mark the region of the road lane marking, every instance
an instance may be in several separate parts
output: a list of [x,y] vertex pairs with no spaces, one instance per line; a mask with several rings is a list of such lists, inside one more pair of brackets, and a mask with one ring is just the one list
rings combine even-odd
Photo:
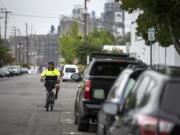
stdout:
[[81,133],[73,132],[62,132],[62,134],[67,135],[83,135]]

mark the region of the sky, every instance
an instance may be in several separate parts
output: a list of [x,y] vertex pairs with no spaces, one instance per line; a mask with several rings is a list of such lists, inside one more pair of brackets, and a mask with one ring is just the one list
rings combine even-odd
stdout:
[[[53,25],[58,26],[60,20],[60,16],[63,15],[67,16],[72,15],[72,9],[73,9],[75,5],[82,5],[84,4],[84,0],[0,0],[0,8],[6,8],[7,10],[12,12],[13,13],[8,15],[8,30],[7,35],[13,35],[14,33],[14,25],[17,29],[21,30],[16,33],[20,35],[25,35],[25,24],[28,23],[28,30],[29,34],[47,34],[50,30],[50,26]],[[95,12],[96,10],[96,16],[100,16],[100,15],[104,10],[104,3],[108,0],[89,0],[88,5],[87,4],[89,13],[90,12],[94,10]],[[2,32],[3,30],[2,35],[4,32],[4,20],[1,20]],[[18,15],[25,15],[40,16],[42,17],[37,17],[17,16]],[[5,17],[1,13],[0,16],[1,16]]]

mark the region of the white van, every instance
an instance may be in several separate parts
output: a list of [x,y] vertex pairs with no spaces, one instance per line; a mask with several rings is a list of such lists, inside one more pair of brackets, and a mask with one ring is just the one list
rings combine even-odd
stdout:
[[69,80],[71,80],[71,75],[74,73],[79,73],[79,71],[76,65],[65,64],[63,67],[62,73],[63,73],[62,81]]

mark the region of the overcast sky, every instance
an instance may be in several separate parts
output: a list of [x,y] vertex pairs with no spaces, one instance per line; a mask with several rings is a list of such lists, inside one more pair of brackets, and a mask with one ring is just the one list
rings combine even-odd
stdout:
[[[72,14],[72,9],[73,9],[75,5],[82,5],[84,4],[84,0],[0,0],[0,8],[5,8],[13,13],[12,15],[9,15],[8,20],[8,35],[12,35],[13,33],[13,28],[11,27],[15,26],[19,29],[20,29],[22,35],[26,34],[25,33],[25,23],[29,23],[29,33],[38,34],[45,34],[50,30],[50,26],[53,25],[57,26],[59,23],[59,19],[60,15],[67,15],[67,16]],[[90,12],[94,10],[96,11],[96,16],[100,16],[101,12],[105,11],[104,10],[104,3],[108,0],[89,0],[88,5],[88,11]],[[13,15],[13,14],[30,15],[39,16],[54,17],[56,18],[48,18],[28,17],[22,17]],[[3,28],[2,29],[4,32],[4,23],[2,19],[1,23]]]

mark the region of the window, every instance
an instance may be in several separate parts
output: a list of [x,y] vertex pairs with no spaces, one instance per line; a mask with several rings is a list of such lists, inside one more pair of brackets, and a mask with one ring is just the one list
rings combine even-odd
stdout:
[[96,63],[94,66],[94,69],[92,70],[91,75],[102,76],[117,76],[122,72],[120,71],[124,70],[127,66],[129,64],[125,63],[109,62],[98,62],[100,63]]
[[180,82],[178,81],[176,82],[168,82],[166,86],[165,85],[165,90],[162,92],[164,92],[163,97],[161,103],[161,107],[168,112],[169,112],[176,115],[180,116],[180,104],[179,106],[180,98]]
[[141,107],[147,104],[152,95],[154,95],[153,91],[154,92],[158,92],[156,90],[157,85],[155,81],[151,79],[151,81],[149,83],[144,95],[143,96],[139,102],[138,108],[139,107]]
[[108,94],[108,98],[109,100],[113,98],[114,98],[120,94],[118,93],[123,93],[120,91],[123,91],[121,90],[123,89],[119,90],[124,83],[122,82],[126,82],[127,79],[129,75],[126,73],[122,74],[124,73],[122,73],[115,82],[111,89],[110,93]]
[[135,84],[136,81],[132,78],[130,78],[127,84],[124,95],[125,99],[127,97],[129,93],[132,89]]
[[65,71],[67,73],[75,73],[76,71],[76,69],[74,68],[66,68]]
[[139,86],[136,90],[137,90],[136,95],[136,105],[139,106],[139,105],[142,100],[144,96],[149,83],[150,79],[149,77],[144,77],[141,82]]

